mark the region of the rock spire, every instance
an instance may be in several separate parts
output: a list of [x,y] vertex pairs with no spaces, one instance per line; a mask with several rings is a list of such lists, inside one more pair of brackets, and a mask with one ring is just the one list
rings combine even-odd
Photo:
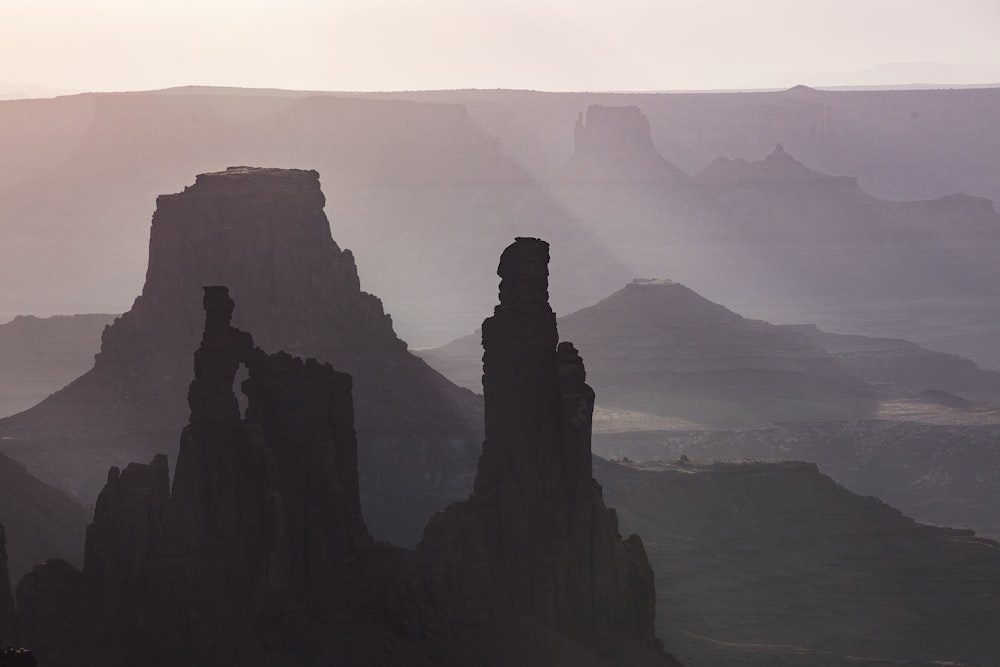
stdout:
[[499,607],[526,614],[571,636],[590,637],[618,633],[653,644],[655,607],[653,574],[639,536],[621,539],[615,513],[604,505],[601,488],[593,478],[591,459],[591,421],[595,393],[585,382],[584,363],[571,343],[559,343],[555,317],[547,301],[549,244],[535,238],[518,238],[502,255],[498,271],[501,278],[499,300],[493,316],[483,322],[486,435],[473,496],[465,503],[454,506],[432,519],[420,548],[431,552],[440,544],[471,544],[478,535],[481,553],[461,555],[465,563],[487,561]]

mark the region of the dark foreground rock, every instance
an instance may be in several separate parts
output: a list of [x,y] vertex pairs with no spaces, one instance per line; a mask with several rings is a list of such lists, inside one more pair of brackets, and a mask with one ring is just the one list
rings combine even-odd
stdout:
[[[619,632],[653,645],[655,608],[652,574],[639,536],[621,540],[615,513],[605,507],[600,486],[593,479],[590,450],[590,428],[595,392],[586,384],[583,362],[571,343],[559,343],[554,314],[549,306],[547,290],[548,243],[535,239],[520,238],[505,250],[500,263],[500,304],[483,325],[486,435],[473,497],[432,518],[417,553],[449,563],[449,590],[482,589],[482,566],[488,566],[496,589],[487,591],[511,608],[577,637],[596,632]],[[471,607],[461,613],[481,616],[484,610]]]
[[7,565],[6,538],[4,526],[0,525],[0,640],[5,638],[9,641],[14,633],[14,600],[10,588],[10,580]]
[[[585,385],[582,362],[568,343],[558,346],[553,315],[547,304],[547,243],[519,239],[501,259],[501,304],[487,324],[497,336],[487,340],[487,439],[472,498],[434,517],[416,553],[373,542],[362,519],[350,376],[314,361],[260,351],[249,334],[230,325],[234,304],[225,287],[205,287],[205,327],[188,396],[190,419],[183,432],[172,490],[165,456],[110,472],[88,529],[84,570],[51,559],[24,577],[17,587],[19,642],[32,647],[45,665],[320,664],[483,665],[676,665],[654,638],[655,598],[652,573],[638,536],[621,540],[614,512],[605,508],[590,468],[590,415],[594,393]],[[247,367],[245,418],[232,387],[241,366]]]

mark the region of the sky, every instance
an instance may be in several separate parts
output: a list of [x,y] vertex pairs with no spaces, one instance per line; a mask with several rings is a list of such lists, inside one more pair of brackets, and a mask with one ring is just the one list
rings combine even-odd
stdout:
[[[704,90],[837,83],[840,79],[945,77],[974,79],[963,83],[1000,83],[1000,0],[503,0],[169,0],[0,0],[0,81],[76,91],[139,90],[185,85],[215,85],[361,91],[460,88],[527,88],[547,90]],[[865,70],[886,63],[941,63],[930,70],[921,65],[864,75]]]

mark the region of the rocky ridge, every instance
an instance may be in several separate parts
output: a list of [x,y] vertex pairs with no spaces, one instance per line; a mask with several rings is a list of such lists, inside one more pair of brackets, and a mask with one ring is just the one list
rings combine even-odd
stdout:
[[725,665],[809,667],[907,665],[914,667],[990,665],[1000,645],[1000,545],[966,531],[920,525],[877,499],[851,493],[805,462],[707,461],[694,458],[622,465],[595,458],[595,468],[625,527],[642,533],[657,579],[658,634],[687,665]]
[[760,161],[748,161],[742,158],[717,158],[701,171],[693,176],[692,180],[699,185],[722,189],[732,187],[795,180],[829,184],[839,183],[849,187],[857,187],[857,179],[831,176],[809,168],[785,151],[781,143],[778,143],[770,154]]
[[637,460],[672,460],[682,455],[697,459],[737,457],[768,461],[795,459],[815,462],[824,472],[855,493],[876,496],[921,522],[972,529],[991,537],[1000,536],[1000,526],[995,509],[1000,501],[1000,428],[996,425],[944,425],[883,420],[858,420],[780,424],[761,428],[724,430],[675,430],[601,434],[594,437],[594,451],[601,456]]

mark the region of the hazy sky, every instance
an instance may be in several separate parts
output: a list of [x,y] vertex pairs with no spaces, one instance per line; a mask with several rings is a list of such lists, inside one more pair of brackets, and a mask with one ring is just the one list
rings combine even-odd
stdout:
[[926,61],[1000,65],[1000,0],[596,0],[172,0],[165,2],[130,0],[0,0],[0,80],[76,90],[127,90],[198,84],[316,89],[369,90],[471,87],[509,87],[557,90],[647,90],[723,88],[791,85],[805,73],[859,71],[880,63]]

